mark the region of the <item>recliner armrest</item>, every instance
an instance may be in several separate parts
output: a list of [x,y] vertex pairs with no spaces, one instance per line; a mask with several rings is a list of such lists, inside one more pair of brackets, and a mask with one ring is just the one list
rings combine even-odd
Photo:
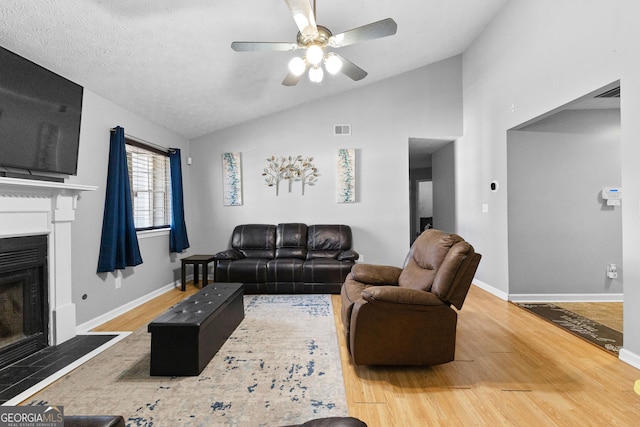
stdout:
[[345,250],[347,251],[340,252],[338,255],[337,259],[341,261],[355,261],[359,258],[359,254],[354,250]]
[[446,304],[436,296],[430,292],[408,288],[402,288],[395,286],[375,286],[364,289],[361,294],[364,299],[370,302],[374,302],[378,301],[390,303],[405,304],[428,306],[441,306]]
[[229,250],[222,251],[215,254],[213,258],[216,260],[235,260],[245,258],[245,257],[240,251],[233,249],[227,249]]
[[394,285],[398,283],[398,279],[402,271],[402,269],[393,266],[389,266],[368,264],[355,264],[351,270],[351,275],[354,280],[362,283],[376,285]]

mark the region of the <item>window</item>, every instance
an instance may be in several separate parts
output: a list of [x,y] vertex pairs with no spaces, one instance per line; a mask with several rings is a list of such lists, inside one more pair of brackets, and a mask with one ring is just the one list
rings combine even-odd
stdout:
[[137,230],[145,230],[161,228],[168,228],[171,220],[171,203],[170,166],[168,154],[160,150],[126,139],[126,148],[135,226]]

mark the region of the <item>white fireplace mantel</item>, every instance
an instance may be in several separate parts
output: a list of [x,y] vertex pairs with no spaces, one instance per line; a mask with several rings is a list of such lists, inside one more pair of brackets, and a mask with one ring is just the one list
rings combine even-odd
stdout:
[[49,295],[49,344],[56,345],[76,336],[76,308],[72,301],[71,238],[71,224],[75,219],[75,212],[80,195],[86,191],[94,191],[98,187],[63,183],[0,177],[0,238],[48,234],[48,273]]

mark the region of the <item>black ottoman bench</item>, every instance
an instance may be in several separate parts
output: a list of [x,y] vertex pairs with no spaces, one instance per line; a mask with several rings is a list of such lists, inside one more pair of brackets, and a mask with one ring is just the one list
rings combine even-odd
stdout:
[[192,376],[199,375],[244,317],[243,292],[241,283],[213,283],[205,287],[195,294],[177,304],[161,315],[148,325],[148,330],[151,334],[151,353],[150,376]]

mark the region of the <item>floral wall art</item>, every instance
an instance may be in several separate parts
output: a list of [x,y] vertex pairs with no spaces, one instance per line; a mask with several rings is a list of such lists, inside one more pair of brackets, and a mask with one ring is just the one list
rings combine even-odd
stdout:
[[356,181],[355,168],[355,149],[349,148],[344,149],[338,149],[337,162],[337,203],[355,203],[356,199],[355,190]]
[[319,175],[318,170],[312,162],[314,157],[304,157],[300,155],[295,157],[291,156],[283,156],[279,157],[273,156],[267,159],[267,167],[265,167],[262,174],[265,178],[266,185],[270,187],[275,187],[276,195],[279,195],[279,188],[282,181],[287,181],[288,191],[291,192],[294,182],[300,182],[303,196],[305,193],[305,187],[315,185]]
[[224,206],[242,206],[242,182],[241,159],[241,153],[222,153],[223,171],[223,200]]

